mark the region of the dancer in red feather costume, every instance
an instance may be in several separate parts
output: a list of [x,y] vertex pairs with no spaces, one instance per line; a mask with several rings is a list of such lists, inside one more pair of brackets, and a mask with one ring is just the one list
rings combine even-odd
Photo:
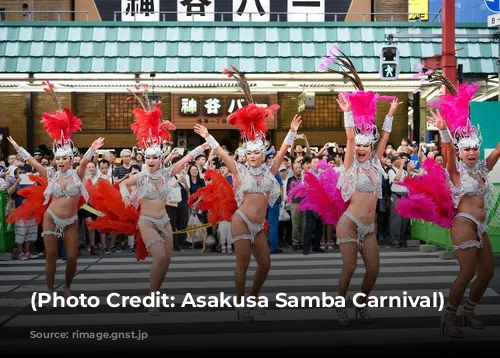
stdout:
[[[496,147],[485,159],[479,160],[482,138],[479,126],[475,126],[471,123],[469,106],[479,86],[474,84],[464,83],[455,85],[441,73],[421,66],[420,77],[446,86],[448,93],[442,95],[435,101],[429,103],[430,107],[438,108],[428,116],[428,121],[439,130],[441,139],[446,148],[447,156],[445,185],[442,172],[430,167],[424,178],[427,185],[423,186],[416,179],[405,183],[413,192],[399,209],[404,215],[433,222],[441,227],[450,227],[450,235],[460,268],[457,276],[450,288],[447,305],[444,314],[441,318],[441,333],[445,333],[454,338],[462,338],[466,335],[456,320],[458,309],[470,284],[470,292],[462,311],[463,325],[476,329],[484,329],[484,324],[475,316],[475,308],[483,296],[493,275],[494,267],[492,249],[488,233],[488,224],[486,220],[490,215],[494,203],[493,186],[489,173],[500,159],[500,142]],[[436,220],[424,214],[422,209],[437,216]],[[424,200],[427,207],[415,208]],[[471,283],[475,274],[477,278]],[[415,201],[414,206],[409,201]],[[441,188],[446,185],[446,189]]]
[[[279,105],[272,105],[266,108],[258,106],[253,100],[249,86],[244,76],[232,65],[230,70],[226,69],[222,73],[237,80],[244,93],[248,104],[228,117],[229,123],[239,128],[244,144],[247,164],[243,165],[237,162],[224,151],[214,137],[210,135],[207,129],[201,125],[195,125],[195,132],[205,139],[215,153],[223,161],[234,177],[234,190],[228,191],[226,195],[235,197],[237,208],[231,219],[231,232],[236,253],[235,283],[237,296],[241,301],[245,296],[245,284],[248,267],[252,253],[257,263],[257,267],[250,296],[257,298],[270,270],[270,253],[268,244],[265,236],[266,216],[268,205],[273,206],[280,195],[280,188],[275,176],[287,151],[292,144],[301,121],[300,116],[295,116],[291,123],[291,129],[275,158],[274,162],[270,168],[264,161],[266,151],[269,145],[266,139],[267,125],[266,121],[274,119],[274,112],[279,109]],[[246,304],[242,308],[238,308],[238,319],[251,323],[254,319],[253,313]],[[214,206],[215,202],[208,194],[209,206],[213,211],[214,219],[221,215],[226,216],[230,212],[221,212]],[[217,192],[218,188],[214,186],[213,190]],[[228,199],[232,204],[232,199]]]
[[[351,201],[336,225],[337,242],[342,254],[343,265],[338,284],[340,296],[346,297],[355,268],[359,251],[366,267],[365,275],[361,287],[361,293],[365,296],[357,303],[362,303],[366,301],[376,282],[379,270],[379,249],[375,229],[377,200],[382,198],[382,178],[387,176],[380,162],[392,129],[393,117],[398,107],[403,102],[398,102],[396,97],[381,96],[371,91],[365,91],[363,85],[351,60],[335,45],[329,52],[330,56],[323,58],[324,63],[319,67],[330,72],[339,73],[349,78],[356,88],[354,93],[340,93],[338,100],[339,106],[344,113],[344,123],[347,139],[344,162],[337,184],[344,202]],[[382,100],[387,101],[391,100],[390,108],[384,120],[381,135],[375,124],[375,118],[377,110],[377,103]],[[346,327],[350,324],[346,308],[337,308],[337,315],[341,327]],[[368,314],[365,307],[356,307],[356,318],[364,322],[371,322],[371,318]],[[341,71],[334,70],[327,67],[332,63],[340,67]],[[378,146],[374,148],[378,140]]]
[[[120,183],[118,190],[112,188],[106,183],[99,183],[91,203],[97,208],[101,208],[106,215],[96,220],[95,227],[105,231],[110,231],[117,227],[128,236],[137,235],[136,244],[136,260],[144,260],[150,252],[153,259],[150,278],[150,293],[158,292],[167,273],[173,250],[173,235],[169,217],[166,211],[166,205],[169,196],[171,185],[177,185],[175,177],[189,161],[192,161],[210,147],[205,144],[194,149],[172,166],[164,167],[165,152],[167,148],[163,148],[163,142],[171,140],[169,130],[174,130],[175,126],[167,121],[161,121],[161,101],[153,107],[149,100],[147,86],[135,86],[138,93],[128,90],[141,105],[133,111],[135,119],[131,127],[137,138],[137,145],[143,149],[146,165],[146,169]],[[139,205],[137,209],[133,206],[131,190],[134,186],[137,191]],[[155,307],[147,310],[152,315],[160,315],[159,309]],[[99,192],[111,192],[104,199]],[[119,198],[123,201],[121,204]]]
[[[66,253],[66,268],[63,292],[65,297],[71,296],[70,287],[76,271],[78,252],[78,210],[88,199],[88,193],[83,182],[87,163],[91,161],[95,152],[102,146],[104,138],[100,138],[93,142],[90,149],[86,152],[77,170],[72,169],[72,160],[77,151],[71,139],[72,134],[80,129],[82,123],[68,108],[64,108],[56,94],[54,85],[46,81],[44,91],[51,95],[57,106],[57,110],[51,114],[44,113],[41,121],[49,135],[53,140],[53,151],[57,168],[41,166],[26,150],[18,145],[12,137],[7,138],[19,155],[31,165],[40,177],[32,176],[32,180],[41,185],[35,185],[23,191],[22,196],[26,195],[26,199],[22,206],[13,211],[6,221],[10,222],[35,217],[38,223],[42,220],[43,233],[46,258],[45,270],[48,293],[53,293],[57,259],[58,257],[58,238],[62,237]],[[49,303],[49,310],[54,306]]]

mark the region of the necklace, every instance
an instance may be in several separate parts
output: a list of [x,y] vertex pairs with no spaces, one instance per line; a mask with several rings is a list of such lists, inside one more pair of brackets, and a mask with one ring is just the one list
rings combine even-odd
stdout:
[[59,178],[62,178],[62,184],[63,186],[62,191],[66,193],[66,196],[68,200],[70,197],[69,192],[68,194],[67,189],[69,185],[69,177],[71,177],[73,173],[73,171],[74,170],[70,169],[64,172],[58,171],[58,174],[56,179],[55,180],[56,184],[57,183]]

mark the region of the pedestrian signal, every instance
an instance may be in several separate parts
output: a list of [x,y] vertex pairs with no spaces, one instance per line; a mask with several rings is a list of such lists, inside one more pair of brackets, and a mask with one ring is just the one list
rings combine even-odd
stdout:
[[394,46],[385,46],[381,48],[380,61],[380,78],[383,80],[397,80],[398,78],[400,69],[399,64],[399,51],[398,47]]

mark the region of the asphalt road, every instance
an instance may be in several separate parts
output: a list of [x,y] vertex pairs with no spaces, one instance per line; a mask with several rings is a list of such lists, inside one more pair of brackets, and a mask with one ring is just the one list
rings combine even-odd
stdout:
[[[22,347],[45,352],[52,350],[59,352],[69,346],[73,352],[161,352],[194,350],[241,351],[256,350],[282,353],[315,352],[347,349],[351,352],[386,348],[420,351],[428,349],[467,349],[479,344],[483,347],[500,341],[500,258],[495,260],[495,276],[476,312],[486,325],[485,329],[477,331],[465,326],[465,338],[457,340],[440,333],[440,307],[446,303],[449,287],[458,272],[457,260],[440,260],[438,252],[424,253],[415,248],[393,249],[381,247],[381,265],[380,274],[372,296],[386,307],[369,307],[373,323],[363,323],[355,320],[354,307],[349,307],[350,325],[346,330],[339,327],[335,311],[322,297],[329,296],[340,305],[336,290],[342,261],[338,251],[305,255],[290,250],[272,257],[272,268],[264,288],[262,302],[269,304],[264,315],[255,315],[255,321],[250,324],[238,321],[235,308],[222,306],[220,299],[234,294],[234,254],[200,253],[196,251],[176,252],[161,291],[170,307],[163,307],[159,316],[151,316],[141,307],[133,307],[125,296],[136,296],[138,301],[148,294],[151,257],[138,263],[129,252],[104,256],[81,256],[72,289],[73,296],[92,296],[100,302],[94,307],[82,307],[83,300],[75,300],[73,307],[62,307],[50,312],[44,307],[33,309],[31,299],[34,292],[45,293],[44,258],[27,261],[0,261],[0,345],[2,352],[11,349],[14,354]],[[360,257],[349,291],[350,296],[359,292],[364,273],[364,264]],[[59,293],[62,289],[65,265],[62,261],[58,265],[56,276]],[[431,307],[412,307],[408,297],[415,299],[428,297]],[[255,265],[252,259],[247,280],[247,288],[251,287]],[[384,296],[393,297],[394,307],[389,307],[389,300],[381,301]],[[405,298],[408,307],[398,307]],[[212,308],[208,303],[211,298],[214,303]]]

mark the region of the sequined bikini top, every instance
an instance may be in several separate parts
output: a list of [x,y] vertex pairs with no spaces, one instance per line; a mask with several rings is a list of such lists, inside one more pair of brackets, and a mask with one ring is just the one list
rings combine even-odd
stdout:
[[154,200],[158,199],[163,200],[168,200],[169,195],[171,190],[171,186],[169,182],[171,178],[172,174],[173,166],[166,168],[162,168],[152,173],[151,173],[146,169],[143,170],[136,175],[137,187],[137,191],[139,200],[146,198],[150,200]]
[[[451,189],[453,202],[455,208],[458,208],[461,199],[464,195],[471,196],[479,196],[484,198],[485,202],[485,209],[489,208],[493,203],[494,200],[493,195],[493,185],[489,177],[489,171],[487,168],[485,158],[479,162],[472,168],[460,161],[456,162],[457,170],[460,176],[460,183],[456,186],[454,186],[447,170],[446,172]],[[484,185],[479,182],[478,178],[482,178],[484,181]]]
[[[341,189],[342,198],[347,202],[351,198],[353,193],[356,191],[367,193],[376,193],[381,200],[382,196],[382,178],[388,178],[387,174],[383,168],[379,159],[373,153],[371,158],[361,164],[355,156],[351,167],[346,171],[344,166],[341,167],[340,174],[337,184],[337,188]],[[375,179],[374,183],[372,179],[373,175]]]
[[[45,199],[43,205],[46,205],[49,201],[51,196],[58,197],[66,196],[68,199],[74,197],[82,195],[87,203],[89,199],[89,195],[83,183],[75,169],[70,169],[64,172],[59,171],[52,167],[47,167],[47,177],[48,185],[44,192]],[[62,178],[63,186],[61,186],[58,179]]]
[[251,167],[235,162],[235,165],[238,171],[241,181],[241,185],[234,184],[236,188],[235,193],[235,199],[239,207],[243,200],[243,196],[245,192],[250,193],[259,193],[264,195],[270,193],[268,200],[268,205],[273,206],[281,193],[280,186],[275,176],[273,176],[267,164],[263,164],[259,167]]

